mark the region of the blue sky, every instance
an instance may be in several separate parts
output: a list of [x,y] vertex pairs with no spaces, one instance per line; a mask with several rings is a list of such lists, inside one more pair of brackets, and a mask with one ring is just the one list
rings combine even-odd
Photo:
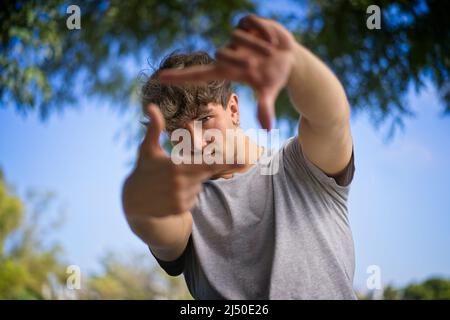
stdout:
[[[448,164],[450,157],[450,119],[440,117],[441,109],[437,98],[431,88],[419,95],[410,94],[409,101],[417,116],[406,121],[406,130],[396,135],[392,141],[386,144],[383,132],[376,132],[363,113],[352,119],[352,126],[356,156],[356,171],[349,202],[351,223],[354,235],[357,266],[354,285],[358,288],[364,288],[367,277],[366,270],[369,265],[380,265],[383,284],[391,283],[402,285],[411,281],[421,280],[432,275],[450,276],[450,256],[447,251],[450,244],[450,199],[449,195],[450,171]],[[66,263],[79,265],[85,273],[98,270],[100,258],[110,251],[125,253],[133,252],[142,253],[147,252],[146,247],[130,232],[123,216],[120,201],[121,184],[129,170],[136,146],[127,147],[125,141],[124,123],[129,120],[107,107],[98,107],[84,100],[78,110],[68,109],[61,115],[55,115],[43,124],[34,114],[26,118],[16,114],[12,109],[0,109],[0,167],[4,170],[7,180],[16,187],[18,194],[23,196],[27,189],[54,191],[57,195],[57,201],[65,207],[65,225],[50,236],[64,244]],[[245,95],[241,95],[242,124],[244,129],[257,127],[255,116],[255,103]]]
[[448,196],[450,189],[450,170],[447,163],[450,158],[450,135],[449,118],[442,118],[437,98],[431,89],[418,96],[413,94],[409,95],[409,103],[417,113],[417,117],[406,121],[406,129],[387,145],[384,141],[383,137],[372,129],[365,119],[353,119],[353,132],[355,143],[357,171],[350,198],[350,213],[357,256],[356,285],[364,285],[366,277],[366,269],[368,265],[375,264],[380,266],[384,283],[402,284],[409,281],[419,280],[431,275],[450,275],[450,256],[448,252],[450,237],[448,230],[450,226],[450,200]]

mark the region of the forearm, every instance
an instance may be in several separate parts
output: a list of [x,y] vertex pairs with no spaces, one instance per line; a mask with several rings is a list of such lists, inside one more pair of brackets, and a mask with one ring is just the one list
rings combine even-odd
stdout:
[[337,78],[327,66],[318,58],[307,49],[300,44],[296,43],[293,50],[293,63],[287,85],[290,98],[293,105],[296,109],[308,122],[312,126],[319,128],[331,127],[347,123],[349,116],[349,107],[345,92],[341,84]]
[[128,222],[134,233],[154,251],[160,258],[168,260],[179,255],[184,247],[190,235],[192,227],[192,217],[190,212],[185,212],[181,214],[172,215],[161,217],[149,217],[136,219],[128,218]]

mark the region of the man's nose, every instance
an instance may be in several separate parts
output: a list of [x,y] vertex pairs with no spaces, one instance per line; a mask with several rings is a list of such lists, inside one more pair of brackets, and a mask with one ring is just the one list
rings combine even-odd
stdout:
[[197,126],[188,126],[188,129],[191,136],[191,143],[192,151],[193,153],[202,152],[202,150],[206,147],[207,143],[203,136],[203,132],[202,128]]

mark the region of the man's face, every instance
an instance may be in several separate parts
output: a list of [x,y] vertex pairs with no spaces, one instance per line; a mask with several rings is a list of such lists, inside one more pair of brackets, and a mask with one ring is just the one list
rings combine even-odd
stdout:
[[[209,155],[220,152],[225,157],[231,156],[235,159],[237,144],[233,142],[230,138],[232,134],[236,134],[238,127],[239,119],[238,98],[236,94],[231,94],[227,108],[223,108],[222,104],[210,103],[202,109],[198,117],[184,124],[180,129],[186,129],[190,136],[192,152],[200,153],[203,155]],[[229,145],[228,149],[234,155],[227,155],[227,145]],[[172,141],[173,145],[178,143]],[[229,138],[227,140],[227,130]],[[223,141],[218,141],[218,139]]]

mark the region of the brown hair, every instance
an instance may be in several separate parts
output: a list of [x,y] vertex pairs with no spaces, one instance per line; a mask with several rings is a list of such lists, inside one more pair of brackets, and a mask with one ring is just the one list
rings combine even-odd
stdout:
[[216,61],[203,51],[197,51],[192,53],[178,53],[174,52],[168,55],[161,63],[159,67],[147,80],[143,86],[141,92],[141,99],[142,107],[145,108],[149,103],[153,103],[159,106],[166,122],[166,130],[170,132],[182,126],[183,124],[196,118],[201,114],[203,108],[209,103],[214,103],[221,104],[223,108],[227,107],[230,96],[233,90],[230,81],[224,80],[217,80],[209,82],[204,85],[166,85],[160,83],[158,77],[159,73],[162,69],[175,68],[182,68],[194,65],[203,65],[212,64]]

